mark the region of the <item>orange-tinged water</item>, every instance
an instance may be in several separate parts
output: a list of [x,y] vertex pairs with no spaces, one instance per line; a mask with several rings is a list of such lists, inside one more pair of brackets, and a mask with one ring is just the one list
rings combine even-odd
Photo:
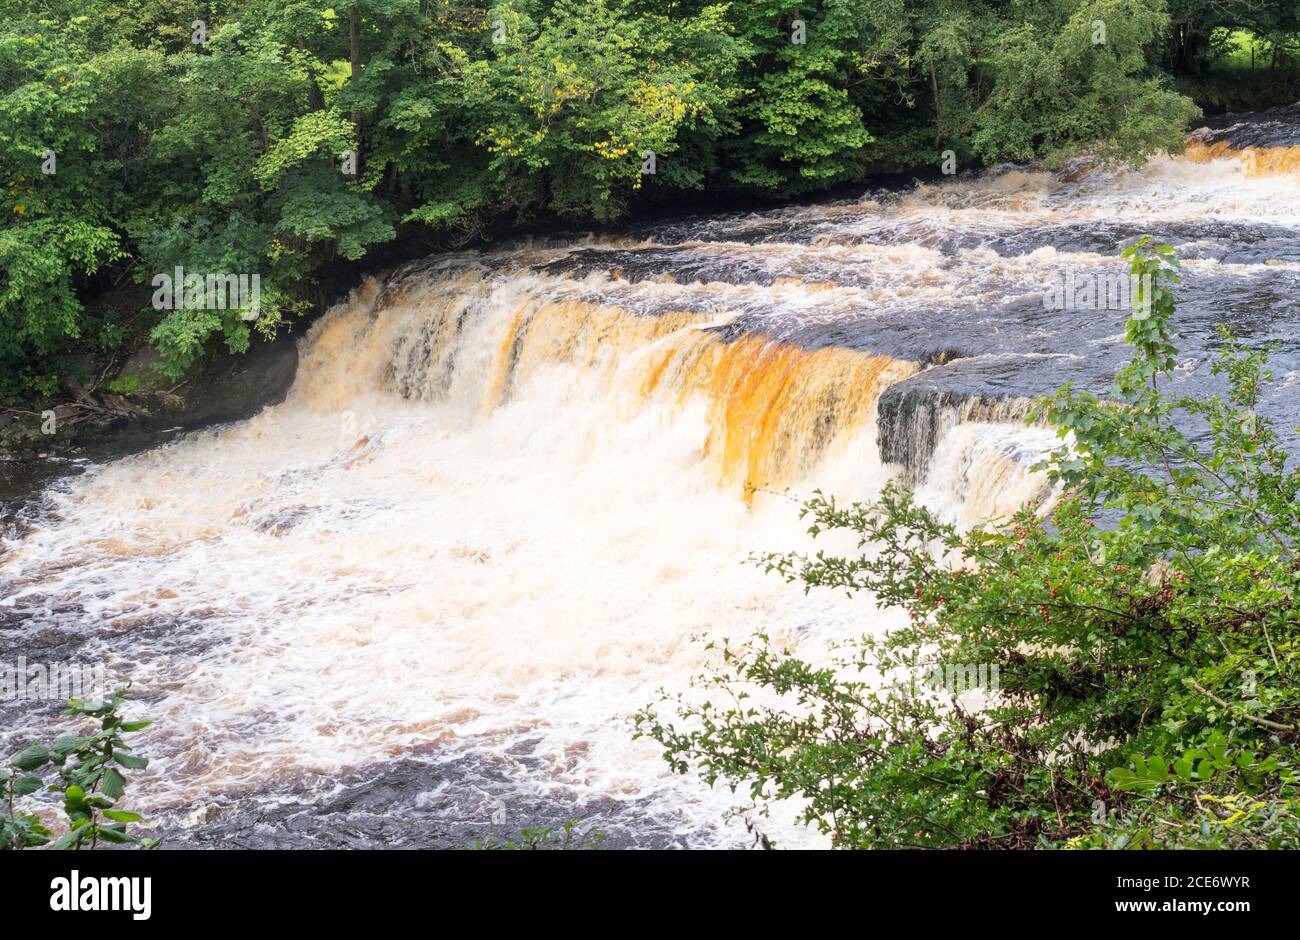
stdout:
[[1238,149],[1233,147],[1229,141],[1222,140],[1209,144],[1193,141],[1189,142],[1184,153],[1184,158],[1197,163],[1209,163],[1217,160],[1232,159],[1239,160],[1248,176],[1269,176],[1300,175],[1300,147],[1253,147]]

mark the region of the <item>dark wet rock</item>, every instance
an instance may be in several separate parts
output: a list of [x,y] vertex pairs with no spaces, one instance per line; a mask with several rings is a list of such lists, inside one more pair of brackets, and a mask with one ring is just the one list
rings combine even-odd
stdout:
[[157,396],[148,404],[146,412],[131,423],[141,431],[177,427],[189,429],[217,423],[247,419],[265,407],[283,401],[292,383],[297,369],[297,345],[295,337],[288,333],[283,333],[272,342],[255,342],[247,353],[240,355],[221,354],[210,357],[192,378],[172,396]]
[[[103,390],[69,389],[78,399],[51,405],[27,415],[0,414],[0,455],[36,457],[101,452],[106,446],[121,454],[160,443],[177,431],[248,418],[267,406],[283,400],[292,384],[297,368],[297,339],[287,331],[271,342],[255,341],[246,354],[231,354],[223,350],[212,354],[181,383],[168,386],[151,367],[155,357],[147,352],[138,353]],[[49,412],[54,412],[53,433],[47,433]]]
[[991,387],[987,380],[998,373],[1020,373],[1042,367],[1032,360],[1017,355],[961,359],[926,370],[887,389],[879,398],[877,441],[882,461],[902,466],[907,483],[915,486],[924,476],[937,445],[944,433],[964,421],[1020,422],[1025,420],[1033,404],[1033,389],[1018,382],[1016,389]]
[[[1235,264],[1300,261],[1300,233],[1291,227],[1261,222],[1207,219],[1191,221],[1094,219],[1043,224],[996,233],[935,225],[931,218],[898,219],[870,206],[850,206],[824,218],[793,216],[787,219],[736,217],[730,225],[718,220],[698,230],[669,227],[652,231],[648,237],[661,244],[632,248],[584,248],[537,266],[538,272],[580,278],[593,276],[635,283],[648,280],[670,280],[684,285],[713,283],[770,285],[780,277],[847,287],[871,286],[878,275],[871,260],[839,257],[821,266],[811,255],[808,269],[791,269],[788,256],[769,259],[760,254],[748,257],[737,251],[723,253],[709,245],[724,242],[751,245],[812,245],[823,242],[841,246],[868,245],[872,246],[919,245],[949,256],[971,250],[990,250],[1002,257],[1023,257],[1048,246],[1062,253],[1081,252],[1116,255],[1145,235],[1179,248],[1183,258]],[[1044,195],[1047,204],[1068,203],[1078,187],[1091,184],[1087,176]]]
[[1056,182],[1061,183],[1075,182],[1083,178],[1095,168],[1095,158],[1091,155],[1082,155],[1065,160],[1056,176]]
[[[60,477],[78,472],[85,465],[75,460],[48,456],[42,460],[39,455],[34,459],[0,453],[0,539],[18,537],[29,529],[32,522],[49,508],[49,503],[41,498],[42,491],[47,484]],[[0,540],[0,560],[4,558],[4,547]]]
[[284,535],[312,516],[318,510],[314,507],[299,505],[276,510],[256,517],[250,521],[250,526],[256,531],[277,536]]
[[1264,223],[1217,220],[1199,220],[1194,222],[1142,221],[1129,222],[1091,220],[1036,227],[984,239],[955,233],[941,245],[943,251],[953,251],[975,247],[991,249],[1004,257],[1019,257],[1049,245],[1062,253],[1089,252],[1100,254],[1117,254],[1146,235],[1151,235],[1155,241],[1177,247],[1181,258],[1189,260],[1212,260],[1232,264],[1258,264],[1270,261],[1300,261],[1300,233],[1293,228]]
[[482,755],[424,759],[406,758],[349,772],[337,781],[319,780],[289,792],[248,795],[220,799],[201,811],[198,823],[173,829],[167,813],[150,815],[155,833],[164,837],[164,848],[409,848],[464,849],[492,839],[498,843],[517,840],[522,828],[561,827],[569,820],[578,820],[582,829],[603,832],[605,848],[657,848],[686,847],[676,831],[681,820],[657,817],[645,803],[566,796],[563,787],[550,788],[546,796],[521,788],[520,780],[545,772],[538,762]]
[[771,285],[777,275],[760,262],[742,258],[719,257],[716,253],[695,251],[683,246],[664,246],[615,251],[585,249],[572,252],[538,267],[540,273],[582,278],[595,274],[633,283],[649,280],[669,279],[678,283],[714,283]]
[[1202,122],[1202,126],[1193,132],[1192,137],[1200,142],[1208,144],[1226,140],[1232,148],[1237,150],[1254,147],[1283,147],[1300,146],[1300,103],[1277,107],[1263,112],[1226,114],[1206,119]]

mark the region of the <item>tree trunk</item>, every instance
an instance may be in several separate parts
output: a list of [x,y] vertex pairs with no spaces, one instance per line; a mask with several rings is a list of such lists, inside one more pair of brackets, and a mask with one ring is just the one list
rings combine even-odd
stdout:
[[[309,75],[308,80],[308,90],[309,107],[312,112],[323,110],[323,101],[319,86],[314,75]],[[305,55],[305,42],[300,38],[297,43],[298,50]]]

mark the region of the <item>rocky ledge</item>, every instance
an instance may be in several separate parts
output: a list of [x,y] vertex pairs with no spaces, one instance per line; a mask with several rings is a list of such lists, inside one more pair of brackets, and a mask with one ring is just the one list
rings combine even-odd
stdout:
[[0,454],[15,456],[62,453],[100,443],[110,437],[116,446],[127,447],[133,439],[145,445],[170,432],[251,417],[263,407],[284,400],[298,368],[296,338],[286,332],[270,342],[256,340],[246,354],[213,353],[180,382],[169,382],[153,369],[157,355],[146,348],[128,360],[111,380],[91,388],[73,386],[65,390],[64,397],[31,410],[9,409],[0,411]]

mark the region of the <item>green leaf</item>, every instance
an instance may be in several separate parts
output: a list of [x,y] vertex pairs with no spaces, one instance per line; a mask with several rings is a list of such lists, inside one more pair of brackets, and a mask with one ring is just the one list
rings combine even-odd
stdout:
[[35,743],[14,757],[11,762],[14,767],[23,771],[33,770],[43,765],[50,760],[50,752],[42,745]]
[[120,810],[106,809],[103,813],[104,816],[112,820],[123,823],[140,821],[143,817],[137,813]]
[[71,830],[52,844],[50,848],[56,850],[64,850],[73,848],[79,844],[85,836],[89,830],[84,827],[80,827]]
[[109,842],[120,844],[131,843],[136,842],[135,838],[116,827],[99,826],[97,829],[97,834],[99,838]]
[[52,752],[57,756],[66,756],[82,748],[87,744],[89,739],[85,737],[75,736],[64,736],[57,739],[52,748]]
[[28,795],[37,791],[42,787],[43,782],[40,778],[34,777],[25,777],[16,781],[13,786],[13,793],[15,797]]
[[116,769],[110,768],[105,771],[102,779],[101,788],[104,794],[115,800],[121,798],[125,790],[125,780]]
[[113,751],[113,759],[119,764],[129,769],[143,769],[147,767],[149,762],[147,758],[120,751]]

